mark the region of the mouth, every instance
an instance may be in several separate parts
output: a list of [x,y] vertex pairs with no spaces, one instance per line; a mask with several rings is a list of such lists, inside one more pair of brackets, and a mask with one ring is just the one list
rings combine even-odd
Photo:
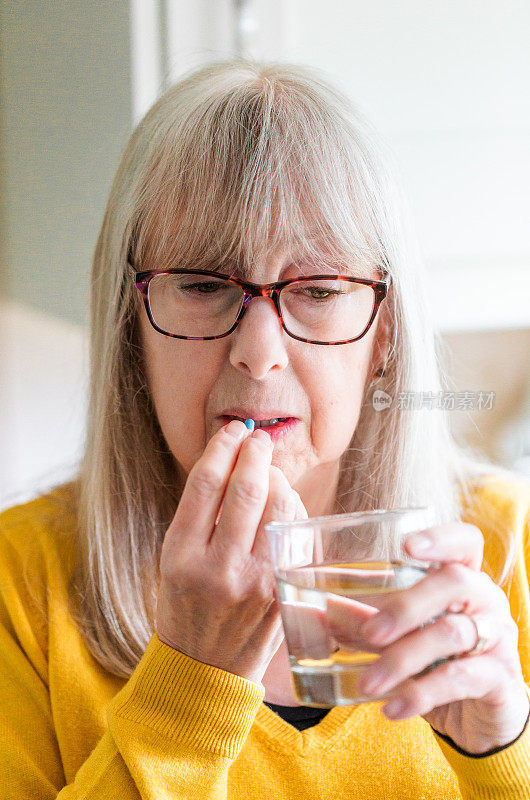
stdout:
[[299,419],[291,416],[285,417],[273,417],[266,419],[257,419],[249,413],[247,417],[243,417],[229,414],[220,416],[219,418],[221,426],[228,424],[231,420],[236,419],[244,422],[247,419],[253,419],[255,424],[255,429],[262,428],[268,432],[273,441],[277,441],[288,435],[297,425],[300,421]]

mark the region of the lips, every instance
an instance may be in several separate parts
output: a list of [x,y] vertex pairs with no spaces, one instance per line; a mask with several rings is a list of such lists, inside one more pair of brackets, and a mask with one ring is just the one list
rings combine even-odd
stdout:
[[[264,428],[269,434],[274,444],[287,437],[290,433],[296,429],[300,421],[298,418],[288,417],[284,421],[278,422]],[[224,426],[233,419],[236,418],[235,415],[223,415],[218,418],[221,425]],[[270,417],[270,419],[278,419],[278,417]],[[250,413],[245,419],[251,418]],[[259,422],[263,422],[265,420],[256,420]],[[237,418],[240,418],[238,414]]]

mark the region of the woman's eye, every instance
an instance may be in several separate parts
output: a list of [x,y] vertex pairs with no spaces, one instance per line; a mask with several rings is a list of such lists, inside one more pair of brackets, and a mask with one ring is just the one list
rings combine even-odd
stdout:
[[213,282],[209,283],[199,283],[186,285],[181,287],[184,291],[190,292],[196,290],[200,293],[206,294],[210,294],[214,293],[217,289],[223,288],[221,284]]
[[179,287],[182,291],[190,293],[196,292],[199,294],[217,294],[219,289],[226,289],[226,286],[218,281],[202,281],[199,283],[191,283],[183,284]]
[[310,299],[321,300],[325,300],[329,298],[327,297],[343,294],[339,290],[324,289],[317,287],[309,287],[303,290],[303,291],[309,295]]

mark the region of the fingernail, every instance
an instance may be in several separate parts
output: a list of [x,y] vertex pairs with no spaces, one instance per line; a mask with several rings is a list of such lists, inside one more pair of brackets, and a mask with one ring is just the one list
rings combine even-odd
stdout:
[[388,703],[383,709],[386,717],[394,718],[401,715],[405,708],[405,703],[403,700],[395,699]]
[[249,418],[244,421],[245,426],[252,432],[254,431],[255,427],[255,423],[253,419]]
[[407,543],[411,550],[415,552],[425,552],[433,547],[433,543],[431,538],[427,535],[422,533],[411,536],[407,539]]
[[368,676],[368,670],[360,676],[360,683],[361,689],[367,693],[373,693],[382,685],[383,685],[387,678],[387,674],[385,670],[380,667],[371,668]]
[[377,643],[386,638],[391,631],[393,626],[393,620],[389,615],[383,612],[380,612],[369,619],[362,627],[362,633],[373,642]]
[[241,421],[237,420],[232,420],[224,428],[225,432],[231,436],[237,439],[241,439],[247,434],[247,429],[242,425]]
[[260,439],[272,446],[272,439],[269,433],[262,429],[258,428],[251,434],[252,438]]

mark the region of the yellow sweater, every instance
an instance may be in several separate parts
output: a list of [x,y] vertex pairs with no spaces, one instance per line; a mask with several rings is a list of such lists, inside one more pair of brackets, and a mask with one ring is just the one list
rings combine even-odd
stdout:
[[[479,798],[521,800],[530,798],[530,723],[516,742],[495,754],[481,758],[465,757],[437,735],[421,717],[400,721],[388,721],[381,712],[381,702],[333,708],[318,725],[299,732],[264,704],[264,686],[190,658],[162,643],[155,633],[129,681],[110,675],[91,657],[70,617],[67,602],[67,584],[74,558],[71,534],[75,520],[73,507],[66,515],[62,509],[69,496],[67,485],[43,497],[0,513],[0,799],[6,800],[55,798],[85,800],[163,800],[189,798],[208,800],[248,800],[254,798],[330,800],[393,800],[447,800]],[[479,524],[486,540],[485,560],[494,572],[508,536],[516,537],[516,561],[509,593],[512,613],[520,628],[520,655],[526,682],[530,683],[529,509],[530,497],[522,483],[491,477],[475,493],[473,503],[462,516]]]

